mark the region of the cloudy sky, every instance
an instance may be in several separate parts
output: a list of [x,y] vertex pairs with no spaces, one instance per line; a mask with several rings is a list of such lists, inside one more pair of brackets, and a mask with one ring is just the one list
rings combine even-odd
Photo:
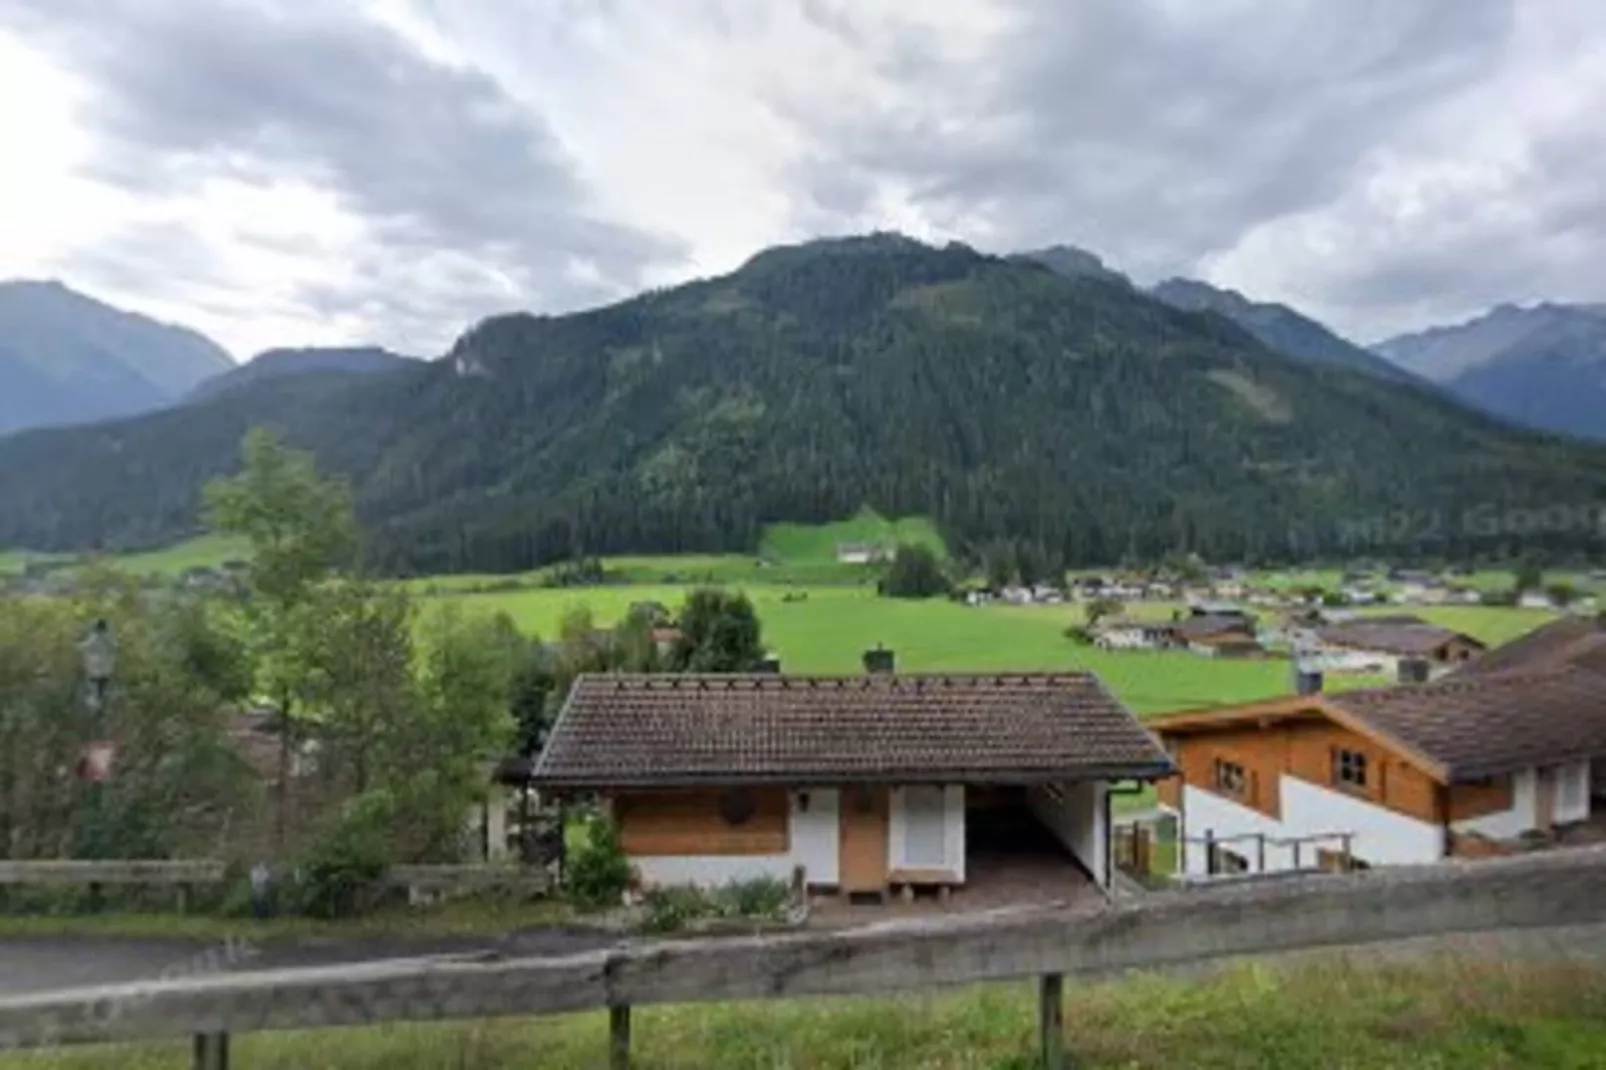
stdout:
[[115,303],[204,329],[242,357],[271,345],[373,341],[432,356],[478,316],[511,309],[571,311],[653,285],[729,270],[765,244],[881,228],[1004,251],[1064,242],[1088,247],[1143,282],[1185,273],[1300,306],[1361,340],[1473,313],[1501,301],[1606,300],[1606,4],[1599,0],[896,0],[0,0],[0,277],[53,277]]

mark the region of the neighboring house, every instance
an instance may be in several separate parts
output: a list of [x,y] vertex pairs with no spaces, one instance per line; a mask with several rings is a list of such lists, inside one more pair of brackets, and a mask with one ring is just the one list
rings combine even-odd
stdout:
[[1606,676],[1578,667],[1444,678],[1435,682],[1338,694],[1310,694],[1214,711],[1181,713],[1151,721],[1181,772],[1159,786],[1161,807],[1177,815],[1182,829],[1184,875],[1199,876],[1229,872],[1270,872],[1343,865],[1346,858],[1361,866],[1430,863],[1449,857],[1509,853],[1529,840],[1553,838],[1558,828],[1590,821],[1592,766],[1606,756]]
[[1139,650],[1162,649],[1171,646],[1171,624],[1163,622],[1141,621],[1118,617],[1101,620],[1093,629],[1095,645],[1100,649],[1115,650]]
[[1542,670],[1573,666],[1584,668],[1606,675],[1606,626],[1598,618],[1580,617],[1562,617],[1457,667],[1452,675],[1456,677],[1480,676],[1517,670]]
[[1526,591],[1519,595],[1517,602],[1518,607],[1529,609],[1553,609],[1557,607],[1553,598],[1544,592],[1534,591]]
[[1198,613],[1168,625],[1172,645],[1185,648],[1195,653],[1211,656],[1246,656],[1261,652],[1254,625],[1247,616],[1236,612],[1225,615]]
[[1487,647],[1477,639],[1409,616],[1360,618],[1324,625],[1314,630],[1320,644],[1322,668],[1331,672],[1356,672],[1394,675],[1400,673],[1402,664],[1426,665],[1428,675],[1438,675],[1482,653]]
[[678,628],[670,627],[655,627],[651,633],[651,638],[657,652],[661,656],[667,656],[683,636]]
[[972,837],[972,828],[1015,830],[1034,827],[1064,860],[1063,871],[1081,887],[1109,885],[1110,784],[1124,780],[1154,780],[1174,771],[1152,735],[1089,674],[929,676],[874,672],[861,677],[810,677],[775,675],[585,675],[576,682],[533,772],[532,782],[543,794],[598,793],[616,820],[625,852],[644,885],[707,885],[764,877],[793,880],[797,869],[812,888],[883,895],[894,886],[962,887],[987,879],[992,832]]

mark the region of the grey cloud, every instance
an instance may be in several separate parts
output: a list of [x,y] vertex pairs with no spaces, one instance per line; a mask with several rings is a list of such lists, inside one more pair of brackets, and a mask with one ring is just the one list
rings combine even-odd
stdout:
[[[571,259],[588,260],[617,293],[630,289],[649,267],[685,256],[674,242],[594,218],[563,149],[543,123],[482,74],[433,64],[385,28],[337,13],[335,5],[170,2],[166,0],[0,0],[0,18],[69,60],[96,90],[89,118],[97,135],[96,175],[128,189],[165,196],[217,174],[259,180],[302,179],[330,190],[380,232],[390,258],[446,249],[489,259],[517,281],[526,301],[541,308],[567,308],[598,295],[595,286],[576,286],[565,277]],[[318,299],[338,304],[339,294],[321,293]],[[444,308],[460,312],[456,296]]]
[[863,177],[865,187],[896,180],[938,222],[982,215],[1000,246],[1015,247],[1065,240],[1086,244],[1142,277],[1189,270],[1255,224],[1329,200],[1347,185],[1366,152],[1386,143],[1404,119],[1485,72],[1498,58],[1511,22],[1510,0],[1430,0],[1406,5],[1387,0],[1272,0],[1258,5],[1164,4],[1136,0],[1023,0],[1015,8],[1018,23],[993,53],[964,68],[917,57],[910,48],[887,49],[887,77],[917,86],[896,108],[821,115],[805,100],[776,98],[775,106],[813,136],[819,150],[797,177],[824,202],[839,198],[846,173]]

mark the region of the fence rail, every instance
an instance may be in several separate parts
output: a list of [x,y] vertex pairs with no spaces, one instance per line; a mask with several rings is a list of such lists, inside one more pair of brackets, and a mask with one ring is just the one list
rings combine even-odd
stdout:
[[1606,846],[1514,858],[1297,878],[1289,881],[1168,893],[1090,908],[888,923],[839,932],[620,944],[611,950],[560,957],[509,959],[486,956],[238,973],[0,999],[0,1046],[27,1047],[195,1036],[196,1066],[216,1068],[226,1064],[229,1033],[571,1012],[607,1008],[610,1013],[612,1066],[627,1066],[631,1006],[824,995],[856,995],[1007,979],[1039,978],[1040,1038],[1045,1066],[1063,1065],[1059,994],[1065,977],[1174,966],[1226,957],[1451,934],[1606,923]]

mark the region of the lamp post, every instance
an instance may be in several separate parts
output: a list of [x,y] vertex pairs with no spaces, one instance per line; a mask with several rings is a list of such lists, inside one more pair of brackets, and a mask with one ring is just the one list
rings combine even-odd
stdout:
[[79,761],[79,776],[88,785],[89,825],[84,844],[88,857],[99,857],[102,837],[102,786],[110,774],[114,751],[112,743],[106,739],[105,724],[108,696],[116,662],[116,642],[108,621],[102,618],[96,621],[80,645],[85,674],[89,684],[88,703],[91,715],[92,734]]

